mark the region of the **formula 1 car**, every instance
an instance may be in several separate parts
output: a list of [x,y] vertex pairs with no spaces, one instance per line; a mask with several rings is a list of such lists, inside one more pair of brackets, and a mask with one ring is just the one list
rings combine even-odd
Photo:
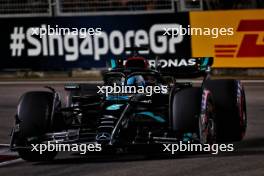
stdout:
[[[125,61],[119,59],[111,60],[112,69],[103,73],[103,83],[104,89],[93,94],[89,93],[89,84],[65,84],[65,89],[68,93],[67,100],[64,106],[58,92],[51,88],[47,91],[35,91],[27,92],[20,98],[15,119],[15,124],[11,136],[11,149],[18,152],[21,158],[30,161],[52,160],[56,156],[57,151],[46,151],[41,154],[32,150],[32,144],[37,144],[50,142],[57,143],[96,143],[101,145],[103,149],[108,147],[117,148],[125,148],[138,145],[153,145],[163,143],[176,143],[183,140],[204,144],[211,144],[222,142],[238,141],[242,139],[246,131],[247,120],[245,92],[240,81],[231,79],[210,79],[210,69],[213,63],[213,58],[194,58],[175,61],[171,60],[163,61],[163,65],[155,58],[155,69],[149,66],[150,61],[136,54]],[[201,85],[195,85],[186,81],[177,81],[181,78],[197,78],[202,77]],[[133,93],[124,91],[113,93],[114,89],[110,87],[119,86],[119,90],[135,86]]]

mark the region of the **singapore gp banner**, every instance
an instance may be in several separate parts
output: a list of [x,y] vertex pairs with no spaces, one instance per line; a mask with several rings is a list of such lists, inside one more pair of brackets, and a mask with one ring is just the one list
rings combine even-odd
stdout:
[[189,24],[189,13],[179,13],[175,14],[171,14],[158,14],[103,16],[75,17],[56,17],[34,18],[2,18],[0,21],[0,33],[1,39],[0,43],[1,53],[1,60],[0,69],[5,69],[10,68],[14,69],[19,68],[29,68],[35,70],[53,70],[79,68],[105,67],[107,60],[117,57],[124,57],[130,53],[125,52],[125,47],[136,46],[147,46],[151,50],[140,53],[150,59],[154,59],[155,55],[160,55],[161,58],[166,59],[188,58],[191,57],[191,43],[189,35],[178,35],[172,36],[168,35],[164,35],[164,31],[169,29],[182,27],[187,28]]

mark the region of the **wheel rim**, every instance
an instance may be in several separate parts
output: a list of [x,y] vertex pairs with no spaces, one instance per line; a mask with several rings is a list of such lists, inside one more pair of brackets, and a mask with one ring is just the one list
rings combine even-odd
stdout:
[[246,116],[245,103],[245,97],[242,85],[239,82],[238,85],[237,100],[238,112],[239,110],[240,125],[239,123],[240,127],[240,135],[241,139],[243,139],[245,135],[247,120]]
[[206,101],[206,108],[203,110],[201,111],[203,112],[201,116],[199,121],[200,137],[200,142],[203,144],[212,144],[216,143],[216,125],[215,121],[214,110],[212,102],[208,101],[208,98]]

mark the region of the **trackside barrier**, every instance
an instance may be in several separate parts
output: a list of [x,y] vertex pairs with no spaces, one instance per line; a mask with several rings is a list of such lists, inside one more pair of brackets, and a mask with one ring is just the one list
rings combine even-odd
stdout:
[[[0,70],[12,69],[55,70],[89,69],[94,68],[105,67],[107,62],[111,59],[119,57],[123,58],[127,57],[130,53],[125,52],[125,48],[133,45],[142,46],[149,46],[149,50],[142,53],[147,59],[154,59],[158,55],[160,59],[166,60],[173,59],[187,59],[193,57],[215,57],[214,68],[264,68],[264,10],[237,10],[235,11],[216,11],[194,12],[147,14],[129,15],[116,15],[68,17],[57,17],[53,18],[49,17],[29,18],[0,18],[0,25],[5,27],[0,28],[0,35],[1,59]],[[208,35],[203,31],[203,35],[199,35],[199,30],[197,35],[175,35],[175,29],[184,29],[200,28],[204,31],[208,30],[212,33]],[[62,33],[67,30],[73,33]]]

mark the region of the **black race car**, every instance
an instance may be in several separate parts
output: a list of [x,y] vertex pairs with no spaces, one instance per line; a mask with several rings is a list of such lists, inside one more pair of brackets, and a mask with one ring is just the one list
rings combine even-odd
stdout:
[[[181,141],[205,144],[212,144],[221,142],[240,141],[245,134],[247,122],[245,93],[240,81],[231,79],[210,79],[210,67],[213,62],[213,58],[195,58],[184,60],[159,62],[159,58],[151,62],[155,64],[150,68],[150,61],[140,56],[134,56],[124,60],[111,60],[112,69],[103,73],[103,83],[93,95],[89,91],[89,84],[65,84],[65,89],[68,93],[66,105],[63,104],[58,93],[52,88],[46,91],[35,91],[27,92],[20,98],[15,119],[15,125],[12,131],[10,149],[17,151],[21,158],[30,161],[52,160],[58,151],[45,151],[41,153],[32,150],[33,144],[59,143],[64,144],[71,143],[100,144],[102,150],[109,148],[116,149],[126,149],[130,147],[141,145],[153,146],[165,143],[176,143]],[[202,84],[194,86],[191,82],[177,81],[181,78],[195,78],[202,77]]]

